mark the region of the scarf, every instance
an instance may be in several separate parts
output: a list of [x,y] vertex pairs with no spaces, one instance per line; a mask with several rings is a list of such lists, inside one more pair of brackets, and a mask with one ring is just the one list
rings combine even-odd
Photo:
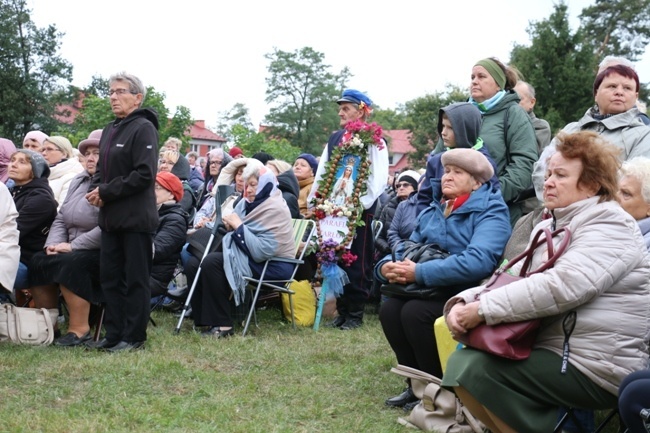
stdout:
[[500,90],[492,97],[485,101],[481,103],[477,102],[471,97],[469,98],[469,102],[476,106],[482,114],[488,113],[487,112],[499,103],[505,96],[507,92],[504,90]]
[[467,193],[457,197],[453,199],[449,199],[445,200],[445,198],[442,199],[441,202],[443,214],[446,218],[455,210],[461,207],[470,197],[471,193]]
[[[256,194],[253,202],[249,202],[248,198],[244,197],[246,214],[250,213],[269,197],[277,188],[277,180],[274,174],[269,170],[263,167],[259,172],[258,184],[256,188]],[[244,190],[247,190],[247,184],[244,185]]]

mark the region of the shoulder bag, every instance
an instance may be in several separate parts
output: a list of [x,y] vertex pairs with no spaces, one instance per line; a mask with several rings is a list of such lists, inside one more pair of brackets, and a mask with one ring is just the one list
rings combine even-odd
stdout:
[[[478,302],[481,295],[490,291],[527,277],[533,274],[542,272],[552,267],[558,258],[563,254],[570,242],[571,234],[568,228],[561,228],[552,232],[545,227],[537,232],[529,248],[496,271],[485,285],[485,289],[475,296]],[[501,323],[493,325],[483,323],[464,334],[455,336],[456,340],[470,347],[481,350],[499,356],[515,360],[522,360],[529,357],[542,319],[532,319],[527,321]],[[538,268],[532,271],[527,271],[530,267],[535,250],[545,244],[547,245],[548,260]],[[522,259],[524,262],[519,275],[512,275],[506,272]],[[565,233],[556,250],[551,239],[561,233]],[[540,239],[543,234],[544,238]]]
[[483,425],[469,411],[452,392],[440,386],[442,380],[432,375],[403,365],[399,365],[391,370],[392,372],[409,379],[415,396],[421,400],[405,418],[399,417],[398,422],[405,426],[418,428],[424,431],[458,433],[483,433]]
[[[399,246],[403,244],[402,260],[409,259],[416,263],[424,263],[432,260],[445,259],[451,255],[442,249],[436,244],[423,244],[407,240],[400,244],[395,245],[391,253],[393,262],[396,262],[396,251]],[[407,284],[391,283],[383,284],[380,289],[383,295],[411,298],[427,299],[432,297],[439,291],[437,286],[428,287],[420,285],[415,282]]]
[[0,305],[0,341],[9,341],[20,344],[33,345],[48,345],[52,343],[54,338],[54,327],[58,314],[58,309],[54,309],[17,307],[12,304],[6,303]]

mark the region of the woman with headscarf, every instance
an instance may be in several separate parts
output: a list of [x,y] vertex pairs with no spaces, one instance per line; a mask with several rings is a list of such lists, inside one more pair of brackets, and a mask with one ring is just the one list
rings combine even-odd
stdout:
[[10,158],[17,151],[16,147],[12,141],[4,138],[0,138],[0,182],[4,183],[10,189],[13,185],[13,180],[8,184],[9,179],[8,174]]
[[[248,276],[260,277],[265,261],[272,257],[293,258],[294,252],[293,237],[289,211],[277,186],[277,180],[273,172],[266,167],[255,164],[246,166],[243,173],[245,188],[244,198],[237,204],[232,214],[224,216],[223,221],[229,231],[224,237],[221,251],[208,254],[201,265],[202,271],[191,302],[195,325],[206,327],[203,336],[217,338],[228,337],[234,335],[231,311],[231,299],[237,306],[244,301],[246,282],[243,277]],[[293,267],[290,263],[278,262],[270,262],[265,275],[270,279],[281,279],[290,277]],[[195,259],[188,274],[188,281],[192,280],[198,268],[198,259]]]
[[[472,67],[469,102],[479,109],[483,117],[481,128],[479,134],[497,166],[497,176],[500,182],[501,191],[509,209],[512,226],[523,214],[521,203],[514,203],[517,196],[531,185],[531,176],[534,164],[538,158],[537,144],[534,129],[526,112],[519,104],[520,99],[514,88],[518,80],[518,72],[492,57],[480,60]],[[435,149],[435,153],[443,152],[445,146],[441,138]]]
[[60,136],[51,136],[44,140],[42,153],[50,168],[50,175],[48,179],[51,188],[57,201],[59,209],[65,199],[68,189],[73,178],[84,170],[83,167],[73,153],[73,148],[70,142],[67,138]]
[[24,138],[22,148],[26,149],[31,150],[38,153],[42,153],[44,142],[48,137],[48,135],[38,130],[34,130],[27,133]]
[[208,197],[216,183],[222,168],[227,166],[233,159],[225,152],[221,148],[210,150],[207,155],[207,159],[204,176],[204,185],[202,197],[199,199],[197,207],[200,208]]
[[308,199],[315,177],[318,166],[318,162],[313,155],[304,153],[298,156],[295,161],[293,167],[293,171],[299,183],[300,191],[298,201],[300,212],[303,216],[309,215],[308,208]]
[[[11,190],[18,213],[17,226],[20,233],[19,243],[21,252],[19,268],[14,286],[16,290],[29,288],[29,275],[28,271],[32,257],[43,249],[51,225],[57,213],[57,204],[47,179],[50,172],[47,162],[40,154],[24,149],[20,149],[11,156],[9,168],[9,178],[13,180],[16,185]],[[58,298],[51,299],[41,292],[37,291],[32,293],[35,305],[39,308],[58,308]]]
[[100,128],[90,133],[89,137],[80,142],[79,150],[86,160],[86,169],[71,181],[66,198],[62,204],[51,227],[44,245],[44,250],[34,254],[30,268],[30,279],[31,291],[35,298],[40,296],[52,303],[57,302],[59,291],[63,296],[69,316],[68,332],[55,340],[54,345],[68,347],[78,346],[90,340],[90,330],[89,317],[91,304],[100,304],[103,300],[99,280],[99,251],[101,240],[101,231],[98,225],[99,208],[90,204],[85,197],[96,169],[99,156],[99,141],[103,132]]

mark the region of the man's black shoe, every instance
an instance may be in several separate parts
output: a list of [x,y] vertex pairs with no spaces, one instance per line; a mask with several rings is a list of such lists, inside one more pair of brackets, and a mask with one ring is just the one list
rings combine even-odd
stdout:
[[107,338],[103,338],[97,341],[90,340],[85,342],[84,344],[87,349],[94,350],[103,350],[113,346],[118,343],[112,342],[106,339]]
[[348,316],[345,321],[340,327],[341,330],[350,330],[355,329],[361,327],[363,322],[361,318]]
[[326,325],[326,327],[337,328],[339,328],[345,323],[346,319],[344,315],[338,315],[338,316]]
[[385,405],[392,407],[403,407],[409,403],[413,402],[418,401],[418,398],[414,395],[411,387],[407,387],[401,394],[390,398],[385,401]]
[[145,347],[145,341],[131,342],[121,341],[116,344],[103,350],[110,353],[123,352],[128,351],[143,350]]

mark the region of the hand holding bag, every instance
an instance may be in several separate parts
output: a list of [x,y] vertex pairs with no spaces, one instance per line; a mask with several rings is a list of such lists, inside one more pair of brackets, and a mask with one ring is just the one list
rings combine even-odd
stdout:
[[9,341],[20,344],[35,345],[48,345],[52,343],[54,338],[54,324],[58,316],[58,309],[32,308],[28,308],[18,307],[8,303],[4,304],[0,304],[0,342],[5,341]]
[[454,393],[440,386],[442,380],[427,373],[403,365],[399,365],[391,370],[392,372],[409,379],[415,396],[421,400],[406,418],[398,418],[398,423],[411,427],[415,427],[425,431],[456,433],[483,433],[483,426],[462,404]]
[[[393,262],[396,262],[396,250],[398,246],[403,245],[403,249],[402,260],[408,259],[416,263],[424,263],[433,260],[443,259],[448,258],[450,254],[442,249],[436,244],[422,244],[407,240],[400,244],[395,245],[391,253]],[[423,286],[414,282],[407,284],[391,283],[383,284],[380,289],[383,294],[389,296],[395,296],[411,298],[426,299],[430,298],[438,292],[438,288],[434,286],[430,287]]]
[[[481,293],[476,295],[476,300],[480,300],[480,295],[513,282],[527,277],[533,274],[542,272],[552,267],[557,259],[563,254],[570,242],[571,236],[569,229],[565,227],[551,232],[548,228],[541,229],[537,232],[529,248],[514,258],[504,266],[500,267],[492,276]],[[528,358],[536,338],[538,329],[541,323],[541,319],[531,319],[526,321],[502,323],[494,325],[483,323],[464,334],[455,336],[456,340],[468,346],[499,356],[515,360],[522,360]],[[547,246],[548,260],[537,269],[529,272],[530,267],[535,250],[545,243]],[[505,272],[521,260],[525,260],[518,276],[512,275]],[[564,236],[556,250],[551,239],[559,234],[564,232]],[[539,238],[544,235],[544,240]]]

